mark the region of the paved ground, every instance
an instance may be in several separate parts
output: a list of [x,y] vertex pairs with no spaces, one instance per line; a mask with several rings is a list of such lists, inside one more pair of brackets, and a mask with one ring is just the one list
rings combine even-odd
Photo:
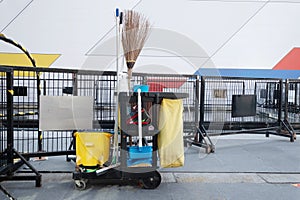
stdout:
[[[71,172],[74,170],[74,163],[65,161],[65,157],[50,157],[45,161],[30,161],[39,170],[44,172],[51,171],[58,171],[55,173],[42,173],[42,187],[38,188],[34,187],[35,183],[31,181],[23,182],[12,182],[8,181],[0,184],[14,197],[21,200],[31,199],[39,200],[88,199],[177,199],[238,200],[242,199],[248,200],[283,199],[296,200],[300,199],[300,179],[300,139],[291,144],[287,138],[272,136],[268,139],[261,135],[238,135],[234,136],[216,137],[212,139],[216,145],[216,152],[212,154],[205,154],[203,149],[199,149],[195,147],[187,148],[185,154],[185,166],[180,168],[166,169],[161,169],[162,181],[161,185],[155,190],[145,190],[133,185],[117,186],[119,185],[102,185],[95,183],[88,184],[88,188],[83,191],[74,190],[74,183]],[[1,193],[0,192],[0,199],[10,199]]]

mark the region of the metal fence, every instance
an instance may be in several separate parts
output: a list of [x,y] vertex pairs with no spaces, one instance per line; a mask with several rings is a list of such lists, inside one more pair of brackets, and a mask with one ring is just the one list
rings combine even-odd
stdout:
[[[297,106],[292,105],[289,99],[285,101],[282,79],[260,79],[225,77],[201,77],[201,82],[198,76],[191,75],[148,74],[135,73],[130,85],[148,84],[150,91],[188,93],[189,97],[183,100],[184,106],[184,132],[187,137],[194,136],[197,126],[203,127],[210,135],[229,134],[246,130],[271,131],[278,133],[282,126],[292,119],[291,115],[297,116]],[[66,69],[16,67],[10,69],[14,70],[13,87],[13,114],[14,146],[18,151],[28,156],[49,155],[62,155],[75,154],[73,146],[73,130],[57,131],[39,131],[39,95],[48,96],[92,96],[94,100],[93,111],[93,129],[113,130],[115,118],[115,94],[117,81],[116,72],[82,71]],[[286,93],[287,98],[299,95],[298,82],[289,79],[287,88],[296,88],[298,89],[288,89]],[[5,92],[5,84],[1,84],[1,93]],[[283,120],[281,116],[286,111],[287,120]],[[6,121],[2,116],[2,126],[6,126]],[[295,105],[300,101],[294,98]],[[6,77],[2,75],[2,83]],[[249,110],[244,110],[246,104]],[[6,103],[3,98],[1,104]],[[286,104],[287,109],[283,110]]]
[[292,129],[298,130],[299,132],[300,126],[300,80],[296,79],[287,79],[285,82],[284,87],[284,107],[284,120],[290,123]]
[[8,136],[8,129],[3,125],[3,121],[8,121],[8,112],[9,114],[8,107],[8,101],[7,90],[8,92],[7,84],[9,80],[8,81],[8,77],[9,73],[13,70],[6,69],[4,68],[0,68],[0,74],[1,72],[0,81],[0,101],[1,99],[0,106],[0,149],[1,153],[0,162],[0,167],[3,168],[7,166],[10,161],[11,164],[11,158],[6,157],[5,153],[8,146],[7,147],[8,140],[7,142]]
[[[34,180],[37,187],[41,186],[41,176],[37,170],[28,162],[28,158],[25,157],[18,152],[15,147],[15,139],[18,137],[15,137],[14,124],[15,120],[14,117],[19,117],[19,114],[14,115],[14,111],[15,105],[13,104],[14,100],[14,95],[17,95],[19,91],[16,90],[16,94],[13,86],[14,80],[14,72],[12,68],[4,68],[0,67],[0,80],[1,84],[0,89],[1,89],[0,94],[1,104],[0,111],[1,109],[0,122],[0,139],[1,137],[0,146],[0,178],[0,182],[6,180]],[[24,164],[35,174],[33,175],[23,175],[13,176],[14,172]],[[19,159],[15,162],[15,158]]]
[[163,92],[184,93],[188,93],[188,98],[183,99],[184,112],[183,116],[184,126],[184,131],[185,137],[195,133],[195,129],[198,125],[199,117],[199,77],[195,75],[180,75],[158,74],[139,74],[135,73],[133,78],[132,85],[145,84],[149,86],[149,90],[155,92]]
[[[280,120],[280,117],[277,102],[272,94],[274,94],[275,89],[280,89],[281,80],[251,79],[228,77],[202,77],[201,82],[201,100],[200,104],[201,106],[200,122],[207,130],[216,132],[222,134],[228,132],[227,130],[240,130],[244,128],[263,128],[273,126]],[[275,87],[268,87],[271,83]]]
[[[14,92],[13,101],[13,118],[14,146],[17,151],[29,157],[52,155],[66,155],[75,154],[73,133],[75,130],[61,130],[57,131],[49,130],[39,131],[39,110],[40,104],[39,96],[92,96],[94,100],[93,109],[93,130],[100,130],[113,131],[115,118],[115,94],[117,81],[116,72],[88,71],[82,71],[65,69],[16,67],[11,69],[14,71],[13,87]],[[184,131],[186,135],[193,134],[195,128],[198,124],[198,90],[198,77],[193,75],[189,76],[157,74],[133,74],[132,85],[139,84],[146,84],[150,85],[150,91],[157,91],[189,93],[189,98],[184,99]],[[4,118],[3,125],[7,125]]]
[[287,128],[282,118],[284,98],[283,93],[283,83],[281,79],[266,79],[230,77],[201,77],[200,118],[200,126],[211,135],[220,135],[236,133],[244,133],[248,132],[254,133],[273,134],[290,137],[293,141],[291,132],[285,133],[280,130]]
[[[92,130],[114,131],[116,101],[115,94],[117,83],[116,72],[89,71],[65,69],[18,67],[2,66],[0,70],[0,165],[0,174],[11,172],[19,167],[12,160],[17,157],[21,159],[21,163],[29,166],[36,176],[23,178],[37,180],[36,184],[40,185],[40,175],[27,161],[29,157],[34,157],[75,154],[73,130],[39,130],[40,114],[40,96],[91,96],[93,100],[93,115]],[[298,80],[286,80],[284,85],[282,79],[261,79],[226,77],[201,77],[201,80],[195,75],[146,74],[134,72],[131,86],[145,84],[149,86],[149,92],[160,92],[188,93],[188,98],[183,99],[184,111],[184,135],[187,139],[194,138],[192,143],[205,148],[214,148],[208,136],[241,133],[262,133],[267,135],[272,134],[289,137],[292,142],[295,137],[294,127],[300,127],[299,119],[300,107],[300,89]],[[209,143],[205,141],[208,137]]]

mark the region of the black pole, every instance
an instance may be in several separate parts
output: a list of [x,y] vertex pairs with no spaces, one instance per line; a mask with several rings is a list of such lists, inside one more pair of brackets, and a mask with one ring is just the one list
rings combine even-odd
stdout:
[[282,100],[283,96],[282,98],[283,90],[283,83],[282,79],[280,79],[279,84],[279,91],[278,106],[278,122],[280,122],[282,118],[282,112],[281,114],[282,108]]
[[284,105],[284,120],[287,121],[288,121],[288,103],[289,89],[290,83],[288,78],[285,83],[285,97],[284,95],[285,100]]
[[6,81],[7,89],[7,131],[7,163],[8,165],[12,165],[13,163],[13,153],[14,141],[13,120],[13,70],[10,70],[12,71],[6,73],[7,77]]
[[15,200],[17,199],[13,197],[4,187],[0,185],[0,189],[9,199],[10,200]]
[[199,123],[200,127],[204,126],[204,103],[205,99],[204,101],[205,95],[205,79],[202,75],[201,80],[201,84],[200,99],[200,121]]
[[197,131],[197,127],[199,126],[199,112],[200,96],[200,81],[199,76],[196,76],[195,85],[195,96],[196,94],[194,101],[195,99],[195,124],[196,130],[194,131]]

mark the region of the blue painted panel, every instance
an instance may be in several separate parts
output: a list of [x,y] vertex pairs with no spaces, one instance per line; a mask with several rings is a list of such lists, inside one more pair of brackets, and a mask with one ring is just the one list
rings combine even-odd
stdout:
[[300,70],[282,70],[262,69],[216,69],[200,68],[195,74],[203,76],[220,76],[241,77],[262,78],[273,78],[292,79],[298,79],[300,76]]

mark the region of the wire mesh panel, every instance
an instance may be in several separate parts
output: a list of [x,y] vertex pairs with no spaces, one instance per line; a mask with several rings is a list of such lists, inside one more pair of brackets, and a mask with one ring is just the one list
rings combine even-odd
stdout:
[[284,102],[285,108],[285,117],[294,127],[299,128],[300,124],[300,80],[294,79],[288,79],[287,81],[286,79],[285,90],[284,89],[285,95]]
[[13,92],[14,90],[13,103],[13,116],[14,138],[14,148],[19,152],[23,154],[30,154],[45,151],[50,152],[66,150],[68,145],[71,140],[71,133],[68,137],[68,141],[64,141],[65,145],[58,145],[67,137],[62,137],[60,133],[56,135],[50,132],[43,132],[39,131],[39,94],[44,95],[63,95],[63,88],[71,85],[68,77],[70,73],[66,75],[63,71],[54,73],[54,71],[47,71],[47,69],[42,69],[23,67],[18,67],[14,69]]
[[149,74],[137,73],[133,75],[132,85],[149,85],[149,92],[161,92],[184,93],[188,93],[188,98],[183,98],[184,112],[183,116],[184,120],[184,132],[186,136],[195,131],[195,127],[198,126],[199,116],[199,100],[199,80],[198,76],[194,75],[159,74]]
[[7,146],[7,127],[3,124],[6,123],[7,117],[7,97],[6,93],[7,93],[6,77],[6,72],[2,69],[0,67],[0,168],[1,168],[7,164],[7,160],[3,157],[4,151],[6,150]]
[[237,130],[246,129],[263,128],[277,125],[280,119],[281,113],[281,97],[282,81],[279,79],[258,79],[227,77],[202,77],[201,82],[201,106],[200,123],[209,131],[213,133],[224,133],[228,130]]
[[76,92],[78,96],[93,96],[94,100],[94,117],[93,128],[111,130],[113,129],[115,117],[115,96],[117,80],[116,73],[114,72],[99,72],[81,71],[77,73],[76,86]]
[[1,94],[0,98],[1,102],[0,107],[1,112],[0,119],[0,151],[1,149],[0,156],[0,174],[8,172],[12,172],[12,170],[7,171],[6,168],[8,168],[14,164],[13,158],[14,152],[14,148],[13,118],[13,114],[12,110],[13,104],[13,93],[14,95],[13,86],[13,72],[11,68],[4,68],[0,67],[0,74],[1,84],[0,88]]
[[19,152],[25,153],[38,152],[38,133],[37,135],[38,127],[38,106],[37,83],[37,74],[33,71],[27,71],[26,69],[20,68],[21,69],[16,68],[14,71],[14,79],[13,83],[14,87],[14,94],[13,98],[14,100],[13,111],[14,115],[13,119],[14,123],[14,145],[15,149]]
[[[60,70],[56,69],[47,71],[44,69],[40,74],[40,89],[41,95],[46,96],[68,96],[73,95],[74,91],[75,71],[69,70]],[[40,147],[39,151],[53,153],[61,152],[65,152],[72,149],[71,147],[73,143],[72,144],[73,138],[73,130],[58,131],[52,130],[41,131],[39,139],[40,143]],[[55,127],[52,128],[55,129]]]

